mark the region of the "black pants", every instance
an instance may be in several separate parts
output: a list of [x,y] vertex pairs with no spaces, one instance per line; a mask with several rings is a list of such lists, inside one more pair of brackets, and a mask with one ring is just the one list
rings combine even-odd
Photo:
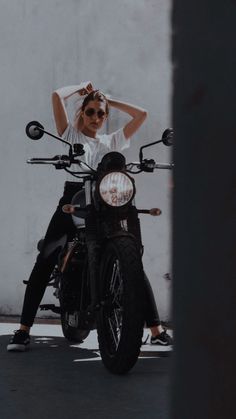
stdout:
[[[71,215],[63,213],[62,208],[63,204],[70,203],[74,194],[81,189],[81,184],[77,182],[66,182],[63,195],[59,202],[58,206],[49,224],[44,240],[43,246],[37,258],[36,262],[29,278],[29,281],[26,289],[21,318],[21,324],[30,327],[32,326],[39,306],[44,294],[52,272],[57,261],[58,252],[55,251],[48,256],[46,254],[50,243],[54,242],[62,237],[66,234],[72,237],[74,236],[75,228],[72,220]],[[152,289],[147,277],[145,274],[146,305],[145,316],[146,326],[149,327],[155,326],[160,324],[160,321]]]

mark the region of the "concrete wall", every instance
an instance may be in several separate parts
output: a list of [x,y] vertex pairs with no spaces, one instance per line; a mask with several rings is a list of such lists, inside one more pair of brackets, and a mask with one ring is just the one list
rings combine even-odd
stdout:
[[[0,314],[20,314],[24,292],[23,279],[27,279],[37,254],[36,243],[44,232],[62,191],[65,175],[51,167],[26,165],[26,158],[58,154],[60,146],[48,137],[36,143],[28,140],[24,132],[25,126],[30,120],[38,120],[49,130],[54,130],[51,106],[51,93],[53,89],[68,84],[75,84],[83,80],[91,80],[94,86],[119,98],[144,107],[149,111],[149,118],[133,139],[132,146],[126,155],[128,161],[137,160],[139,147],[146,142],[158,139],[166,127],[170,125],[171,76],[170,53],[170,0],[92,0],[0,0],[0,37],[1,69],[0,86],[1,96],[0,109],[1,131],[0,174],[1,196],[0,221],[1,229],[0,252]],[[170,319],[170,283],[162,277],[170,268],[170,202],[169,173],[157,172],[153,174],[136,175],[138,207],[160,206],[164,214],[158,219],[142,215],[142,229],[145,248],[144,265],[154,289],[162,319]],[[161,161],[170,161],[169,150],[163,146],[155,147],[145,154]],[[119,128],[126,120],[125,116],[113,111],[109,121],[109,130]],[[50,302],[51,294],[48,290],[43,302]]]

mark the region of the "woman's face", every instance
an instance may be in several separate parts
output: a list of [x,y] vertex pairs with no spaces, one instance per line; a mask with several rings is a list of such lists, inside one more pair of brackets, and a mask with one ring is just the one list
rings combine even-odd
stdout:
[[92,100],[86,105],[85,110],[81,111],[81,116],[83,123],[83,127],[82,132],[86,135],[93,137],[95,137],[97,132],[102,126],[107,117],[106,110],[106,104],[107,103],[96,100]]

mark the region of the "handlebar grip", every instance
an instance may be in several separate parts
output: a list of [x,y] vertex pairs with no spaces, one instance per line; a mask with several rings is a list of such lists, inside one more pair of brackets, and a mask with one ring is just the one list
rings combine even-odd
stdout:
[[27,163],[32,164],[51,164],[56,166],[69,167],[71,164],[71,162],[69,158],[66,157],[68,156],[56,156],[52,158],[32,158],[27,160]]
[[173,163],[169,164],[163,163],[158,163],[153,166],[157,169],[172,169],[174,168],[174,164]]
[[29,159],[28,158],[27,163],[32,164],[56,164],[60,161],[59,160],[55,160],[50,158],[31,158],[33,159]]

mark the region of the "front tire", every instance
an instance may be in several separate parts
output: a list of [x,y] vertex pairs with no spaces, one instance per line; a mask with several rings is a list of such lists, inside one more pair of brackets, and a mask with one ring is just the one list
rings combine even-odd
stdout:
[[109,371],[115,374],[125,374],[134,366],[139,356],[142,340],[144,321],[144,303],[143,299],[144,291],[144,275],[140,253],[135,240],[127,236],[125,237],[118,237],[108,242],[102,258],[101,265],[100,279],[102,300],[104,300],[104,304],[99,312],[97,322],[99,347],[102,359],[104,364]]

